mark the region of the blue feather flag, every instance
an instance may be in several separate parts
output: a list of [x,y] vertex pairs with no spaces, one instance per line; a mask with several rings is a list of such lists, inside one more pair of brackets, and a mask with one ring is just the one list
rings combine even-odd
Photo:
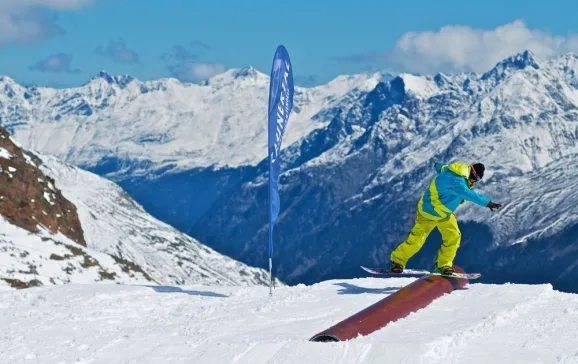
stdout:
[[268,147],[269,169],[269,208],[270,212],[269,225],[269,268],[271,281],[270,288],[273,284],[272,267],[272,260],[274,247],[273,242],[273,228],[280,211],[280,200],[278,188],[278,182],[280,171],[280,156],[282,141],[288,121],[293,105],[294,87],[292,67],[287,49],[281,44],[277,49],[274,56],[270,80],[268,118]]

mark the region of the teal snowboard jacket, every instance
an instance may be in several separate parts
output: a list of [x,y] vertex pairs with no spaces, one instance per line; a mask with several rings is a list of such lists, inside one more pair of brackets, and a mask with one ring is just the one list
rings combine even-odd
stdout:
[[433,179],[428,187],[424,192],[419,202],[419,212],[426,217],[436,220],[448,217],[452,213],[465,201],[470,201],[486,208],[490,201],[488,197],[473,191],[473,185],[469,180],[471,166],[459,163],[453,163],[449,165],[442,163],[436,163],[435,168],[438,173]]

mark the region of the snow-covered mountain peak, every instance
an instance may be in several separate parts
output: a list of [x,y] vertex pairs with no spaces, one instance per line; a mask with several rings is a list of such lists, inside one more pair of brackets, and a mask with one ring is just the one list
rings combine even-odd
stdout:
[[15,80],[7,76],[1,75],[0,76],[0,84],[7,85],[13,85],[17,84]]
[[552,59],[547,62],[545,67],[555,72],[555,76],[566,80],[572,87],[578,88],[578,55],[574,53],[567,53],[556,58]]
[[577,54],[573,52],[568,52],[552,59],[547,62],[545,62],[549,65],[575,65],[578,61],[578,54]]
[[13,79],[9,77],[5,76],[0,76],[0,101],[5,98],[6,99],[11,99],[16,97],[21,99],[22,97],[26,98],[25,93],[25,87],[20,85]]
[[492,79],[496,83],[500,82],[503,79],[510,74],[519,70],[530,68],[537,70],[541,68],[532,51],[527,50],[523,52],[507,58],[497,63],[495,67],[482,75],[481,79],[484,80]]
[[247,77],[266,76],[266,75],[258,71],[254,68],[251,66],[247,67],[245,67],[237,69],[232,70],[233,72],[233,77],[236,79]]
[[386,74],[379,72],[368,74],[340,75],[331,80],[326,85],[319,85],[310,89],[328,89],[345,91],[344,88],[348,91],[355,88],[359,88],[363,90],[368,91],[376,87],[379,82],[385,82],[393,78],[390,74]]
[[259,71],[252,67],[246,67],[242,68],[238,68],[230,69],[222,73],[215,75],[200,85],[211,86],[215,88],[220,88],[234,86],[256,85],[260,86],[269,84],[269,76]]
[[103,70],[93,77],[88,83],[89,85],[95,83],[99,83],[104,81],[106,84],[119,86],[120,88],[124,88],[133,81],[138,81],[134,77],[127,74],[114,76],[110,74]]
[[513,68],[522,69],[527,67],[531,67],[535,69],[539,69],[540,67],[538,60],[535,58],[537,58],[531,50],[525,50],[524,52],[517,54],[513,56],[509,57],[501,63],[508,64]]
[[406,93],[414,95],[417,98],[423,99],[427,99],[440,92],[438,85],[434,79],[430,76],[417,76],[410,74],[404,73],[399,75],[399,77],[403,82],[404,90]]

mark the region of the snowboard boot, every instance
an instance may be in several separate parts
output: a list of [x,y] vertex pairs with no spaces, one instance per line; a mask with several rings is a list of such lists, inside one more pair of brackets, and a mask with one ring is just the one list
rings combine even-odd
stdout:
[[392,273],[402,273],[404,269],[404,268],[402,265],[395,262],[391,261],[391,265],[390,270]]
[[437,267],[436,265],[436,271],[442,274],[447,275],[451,275],[455,272],[453,267],[451,266],[447,266]]

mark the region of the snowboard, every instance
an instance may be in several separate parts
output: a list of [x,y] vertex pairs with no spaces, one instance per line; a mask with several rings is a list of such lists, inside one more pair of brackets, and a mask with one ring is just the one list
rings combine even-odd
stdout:
[[372,274],[379,275],[389,275],[412,276],[429,276],[434,275],[454,278],[467,279],[476,279],[480,277],[482,273],[462,273],[454,272],[453,274],[447,275],[443,274],[439,272],[424,270],[420,270],[406,269],[401,273],[395,273],[386,268],[369,268],[361,266],[362,269]]

